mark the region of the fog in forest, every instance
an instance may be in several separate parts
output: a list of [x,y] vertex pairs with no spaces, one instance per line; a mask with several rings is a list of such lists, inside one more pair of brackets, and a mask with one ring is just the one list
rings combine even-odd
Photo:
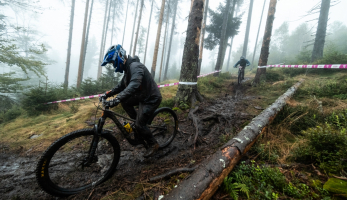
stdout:
[[[14,44],[17,48],[10,50],[16,53],[18,57],[26,57],[43,63],[42,68],[38,67],[26,66],[22,64],[11,63],[10,55],[4,54],[0,56],[9,57],[9,60],[3,59],[0,63],[0,72],[9,79],[14,78],[24,79],[16,82],[17,85],[32,86],[39,85],[47,82],[55,84],[63,84],[66,71],[67,53],[68,46],[71,14],[72,0],[43,0],[34,2],[23,0],[14,1],[2,0],[0,4],[1,13],[1,40],[3,47],[2,51],[6,51],[6,47]],[[97,79],[100,54],[100,48],[104,49],[102,57],[110,46],[116,44],[121,44],[128,54],[132,55],[136,33],[139,28],[139,33],[137,41],[136,54],[143,63],[147,32],[149,36],[145,64],[150,71],[152,65],[160,12],[161,1],[154,0],[152,17],[148,33],[148,28],[152,1],[144,0],[140,27],[138,23],[141,1],[131,0],[113,0],[109,1],[89,0],[89,6],[87,22],[91,19],[86,50],[83,79],[92,81]],[[302,62],[307,63],[309,55],[312,50],[318,22],[320,4],[320,0],[279,0],[277,5],[271,40],[269,60],[268,64],[297,64],[299,54],[303,57]],[[174,30],[169,57],[168,55],[174,8],[177,0],[166,0],[156,65],[156,81],[158,81],[159,70],[161,65],[165,68],[167,58],[170,58],[168,65],[168,79],[179,79],[191,1],[179,0],[176,14]],[[228,45],[225,50],[222,70],[226,71],[229,59],[229,70],[238,60],[243,50],[250,0],[236,0],[235,10],[229,30]],[[216,18],[221,15],[225,5],[225,1],[218,0],[209,2],[206,27],[204,47],[200,74],[212,72],[215,68],[219,47],[218,39],[213,34],[220,34],[219,25],[213,24],[213,12]],[[347,27],[347,18],[343,13],[347,5],[347,1],[331,1],[325,45],[326,49],[333,49],[343,53],[347,53],[346,41]],[[81,46],[86,4],[85,0],[75,0],[73,25],[71,43],[71,53],[68,82],[69,86],[76,86],[79,62],[81,53]],[[264,1],[254,0],[246,58],[252,61],[257,34]],[[252,66],[257,66],[264,32],[269,4],[269,0],[266,0],[255,56]],[[105,40],[101,48],[104,25],[106,23]],[[230,41],[233,35],[232,51],[229,58]],[[93,5],[91,18],[89,15],[92,1]],[[164,37],[166,37],[166,43],[163,56]],[[111,74],[103,67],[103,74]],[[11,92],[0,91],[4,94],[11,95]],[[167,10],[169,10],[169,19],[167,23]],[[134,33],[132,47],[131,45],[132,33]],[[135,21],[137,3],[138,3],[137,16]],[[123,26],[126,18],[126,27]]]

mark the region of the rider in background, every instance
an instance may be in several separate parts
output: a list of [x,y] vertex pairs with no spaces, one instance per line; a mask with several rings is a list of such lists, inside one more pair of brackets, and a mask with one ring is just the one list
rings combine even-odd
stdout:
[[[136,120],[135,125],[136,130],[140,133],[148,145],[149,147],[143,157],[148,157],[158,150],[159,146],[152,134],[150,130],[146,125],[149,118],[158,107],[161,102],[162,98],[161,94],[154,80],[144,64],[142,64],[137,56],[131,57],[130,55],[126,56],[126,52],[121,45],[115,45],[110,47],[105,56],[101,66],[104,66],[109,63],[112,63],[116,73],[117,72],[124,73],[124,76],[117,86],[100,97],[100,100],[105,99],[114,95],[118,94],[115,98],[104,103],[105,106],[113,107],[121,103],[123,108],[131,118]],[[135,106],[139,105],[137,113],[134,107]]]
[[242,66],[242,72],[243,70],[242,77],[242,81],[244,78],[244,71],[247,64],[248,67],[251,63],[243,56],[241,56],[239,61],[234,65],[234,69],[235,68],[239,65]]

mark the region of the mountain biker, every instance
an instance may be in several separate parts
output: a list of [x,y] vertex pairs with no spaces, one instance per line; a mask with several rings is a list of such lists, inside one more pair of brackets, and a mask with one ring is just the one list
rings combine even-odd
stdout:
[[249,66],[250,64],[250,62],[243,56],[241,56],[239,61],[234,65],[234,68],[236,68],[238,64],[239,65],[242,67],[242,73],[243,71],[242,76],[242,81],[244,78],[244,72],[246,65]]
[[[105,106],[113,107],[121,103],[123,108],[132,119],[136,119],[135,128],[142,136],[148,145],[149,147],[143,157],[150,157],[153,153],[157,151],[159,147],[158,143],[153,136],[150,130],[146,125],[149,118],[158,107],[161,102],[162,98],[161,94],[154,80],[144,64],[142,64],[137,56],[131,57],[130,55],[126,56],[126,51],[119,44],[110,47],[107,52],[101,65],[104,66],[109,63],[112,63],[116,72],[125,73],[122,79],[115,88],[107,92],[100,97],[100,101],[114,95],[119,94],[115,98],[104,103]],[[135,106],[139,105],[137,113],[134,107]]]

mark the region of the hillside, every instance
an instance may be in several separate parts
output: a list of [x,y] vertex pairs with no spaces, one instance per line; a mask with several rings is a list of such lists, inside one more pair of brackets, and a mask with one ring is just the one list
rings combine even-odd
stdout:
[[[197,165],[240,131],[254,117],[273,102],[299,79],[304,78],[305,82],[276,118],[259,140],[247,154],[242,163],[229,175],[230,181],[226,181],[212,199],[232,199],[229,195],[237,194],[241,198],[259,199],[272,198],[328,199],[334,195],[323,189],[323,184],[331,177],[347,176],[346,161],[347,149],[335,144],[337,140],[342,140],[342,145],[346,143],[347,91],[347,74],[343,71],[336,72],[311,70],[306,75],[304,70],[294,73],[284,69],[269,69],[265,80],[257,87],[251,87],[252,78],[247,78],[241,86],[235,85],[236,77],[225,74],[217,78],[212,76],[199,79],[198,88],[206,100],[199,105],[198,116],[203,117],[211,114],[211,109],[218,113],[229,109],[230,119],[214,120],[209,121],[210,131],[204,132],[203,136],[199,136],[195,149],[192,137],[195,133],[195,129],[188,117],[188,107],[182,104],[175,109],[179,117],[179,133],[171,145],[157,154],[153,158],[145,159],[141,156],[144,148],[138,147],[134,148],[125,141],[121,141],[122,156],[115,175],[112,179],[94,189],[68,198],[72,199],[111,199],[135,199],[140,196],[149,199],[167,193],[181,180],[189,177],[189,173],[181,173],[154,183],[147,182],[149,178],[180,167],[192,167]],[[56,139],[76,129],[89,128],[100,115],[95,115],[95,105],[97,98],[67,103],[59,103],[59,109],[34,116],[23,115],[13,120],[0,125],[2,131],[0,135],[2,176],[1,184],[6,186],[0,190],[1,196],[13,198],[37,199],[38,192],[42,199],[52,198],[38,189],[33,172],[39,155]],[[161,106],[172,107],[177,86],[160,88],[164,99]],[[334,145],[335,149],[332,153],[323,146],[314,146],[314,142],[321,141],[324,137],[326,141],[325,146]],[[239,179],[242,175],[263,181],[265,185],[259,185],[252,181]],[[243,184],[249,192],[243,192],[236,188],[230,189],[234,183]],[[119,105],[114,111],[125,114]],[[321,130],[330,132],[332,135],[321,135]],[[248,71],[247,77],[254,77],[254,73]],[[107,128],[112,129],[112,125],[108,123]]]

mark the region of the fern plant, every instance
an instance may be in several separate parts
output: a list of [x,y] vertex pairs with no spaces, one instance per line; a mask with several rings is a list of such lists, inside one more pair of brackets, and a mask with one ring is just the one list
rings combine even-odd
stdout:
[[[224,183],[225,189],[230,195],[233,199],[238,200],[239,194],[239,192],[246,194],[246,195],[249,200],[249,189],[244,183],[240,183],[234,182],[233,184],[233,178],[231,177],[227,177],[224,179]],[[246,177],[241,177],[244,178]],[[248,178],[247,176],[246,178]]]

